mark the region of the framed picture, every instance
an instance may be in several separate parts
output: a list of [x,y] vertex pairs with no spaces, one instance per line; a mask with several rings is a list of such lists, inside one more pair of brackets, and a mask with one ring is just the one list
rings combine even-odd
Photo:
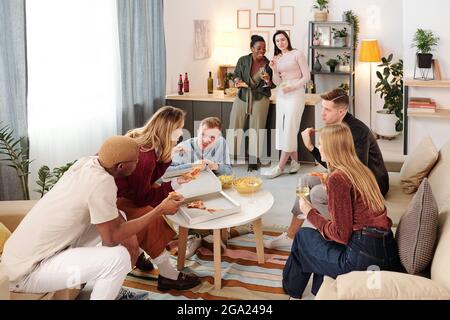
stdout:
[[237,10],[237,28],[240,29],[250,29],[251,27],[251,11],[249,10]]
[[257,21],[256,27],[275,27],[275,13],[257,13],[256,19]]
[[210,21],[208,20],[194,20],[194,33],[195,37],[194,42],[194,60],[208,59],[211,55],[211,42]]
[[319,26],[316,28],[316,32],[320,35],[319,40],[320,38],[320,45],[323,46],[330,46],[331,44],[331,27],[329,26]]
[[280,25],[291,26],[295,25],[294,24],[294,6],[280,6]]
[[254,31],[250,31],[250,38],[254,35],[258,35],[264,38],[266,45],[266,49],[267,53],[270,49],[270,46],[271,40],[269,31],[262,31],[252,30]]
[[258,0],[258,10],[263,11],[273,11],[274,9],[274,1],[276,0]]
[[286,32],[289,38],[291,38],[290,30],[286,30],[280,29],[282,30],[276,30],[278,31],[282,31]]

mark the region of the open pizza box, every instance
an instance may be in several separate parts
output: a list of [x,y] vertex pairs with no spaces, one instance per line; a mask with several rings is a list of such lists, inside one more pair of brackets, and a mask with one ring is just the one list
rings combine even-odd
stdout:
[[[205,168],[196,179],[186,184],[183,184],[176,192],[184,196],[186,200],[180,208],[180,212],[189,224],[195,224],[207,221],[240,212],[240,204],[238,203],[224,192],[222,190],[221,182],[209,168]],[[188,208],[188,204],[198,200],[202,201],[206,209]],[[207,209],[212,209],[210,213]]]

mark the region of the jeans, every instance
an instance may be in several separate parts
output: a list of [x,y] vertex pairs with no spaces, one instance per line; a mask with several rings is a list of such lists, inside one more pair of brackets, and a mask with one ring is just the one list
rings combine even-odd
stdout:
[[325,240],[318,230],[310,228],[302,228],[297,232],[292,246],[291,253],[286,263],[283,273],[283,288],[286,293],[295,298],[301,298],[303,293],[312,274],[313,274],[312,294],[316,295],[323,281],[323,276],[328,276],[334,278],[340,275],[348,273],[352,271],[377,270],[382,270],[397,271],[401,269],[397,246],[391,231],[383,231],[372,228],[365,228],[364,231],[355,231],[347,245]]

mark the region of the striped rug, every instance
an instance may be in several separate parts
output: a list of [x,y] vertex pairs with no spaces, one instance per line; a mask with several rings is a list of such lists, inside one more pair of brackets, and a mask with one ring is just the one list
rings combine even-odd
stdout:
[[[202,247],[197,250],[196,254],[186,260],[185,271],[198,275],[203,282],[192,290],[180,291],[173,290],[165,292],[157,291],[157,270],[147,273],[142,272],[136,269],[129,274],[123,285],[135,291],[147,291],[150,299],[223,299],[240,299],[251,300],[255,299],[284,300],[289,298],[282,289],[282,271],[289,253],[290,248],[281,248],[282,250],[275,250],[265,249],[265,263],[260,265],[257,260],[254,235],[250,233],[229,240],[227,247],[222,256],[222,290],[214,290],[214,272],[213,253],[209,250]],[[264,239],[273,238],[278,233],[264,232]],[[172,263],[176,266],[176,255],[171,255]]]

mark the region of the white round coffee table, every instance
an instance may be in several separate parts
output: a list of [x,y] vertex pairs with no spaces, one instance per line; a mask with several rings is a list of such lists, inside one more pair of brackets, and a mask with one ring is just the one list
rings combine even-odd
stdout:
[[215,274],[214,279],[215,289],[221,289],[221,230],[250,223],[252,223],[255,235],[258,263],[264,263],[264,257],[263,234],[261,216],[267,212],[272,206],[274,202],[274,198],[269,191],[263,190],[250,194],[241,194],[231,189],[224,191],[242,206],[240,212],[227,216],[196,224],[190,225],[180,213],[170,216],[166,216],[167,219],[179,226],[179,243],[177,263],[178,270],[184,269],[188,233],[189,229],[213,230],[214,242],[213,248],[214,252],[214,264]]

